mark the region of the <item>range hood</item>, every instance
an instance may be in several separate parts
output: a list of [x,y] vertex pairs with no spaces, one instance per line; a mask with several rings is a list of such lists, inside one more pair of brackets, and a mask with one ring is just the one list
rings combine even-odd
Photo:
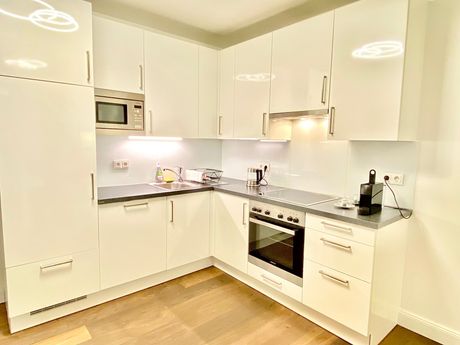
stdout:
[[291,112],[284,112],[270,113],[269,117],[271,121],[272,120],[294,120],[302,118],[322,118],[326,116],[329,112],[329,109],[320,109],[316,110],[295,111]]

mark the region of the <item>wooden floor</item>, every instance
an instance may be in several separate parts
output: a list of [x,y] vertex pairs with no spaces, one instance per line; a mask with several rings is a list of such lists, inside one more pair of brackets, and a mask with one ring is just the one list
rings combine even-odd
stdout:
[[[224,344],[305,345],[338,345],[347,343],[219,270],[215,268],[209,268],[145,290],[12,335],[9,334],[4,305],[0,308],[0,344],[30,345],[67,345],[90,344],[119,345],[131,344],[142,345],[158,344],[167,345]],[[402,328],[398,327],[392,333],[382,344],[389,345],[398,344],[405,345],[437,344]]]

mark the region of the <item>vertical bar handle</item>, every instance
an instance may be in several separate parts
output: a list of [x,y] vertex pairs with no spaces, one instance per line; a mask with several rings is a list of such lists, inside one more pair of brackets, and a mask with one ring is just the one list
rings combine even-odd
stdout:
[[150,132],[149,134],[153,135],[153,114],[152,110],[149,110],[150,124]]
[[246,209],[248,205],[247,203],[243,203],[243,208],[242,221],[242,225],[246,226],[247,224],[246,213]]
[[88,50],[86,51],[86,55],[87,73],[87,82],[90,83],[91,81],[92,76],[91,73],[91,58],[90,51]]
[[173,223],[174,221],[174,201],[172,200],[170,200],[171,212],[170,219],[170,223]]
[[91,178],[91,183],[92,195],[91,200],[95,200],[95,177],[94,173],[92,173],[90,174]]
[[263,117],[262,130],[262,135],[265,136],[267,135],[266,124],[267,121],[266,120],[267,113],[263,113]]
[[222,135],[222,126],[223,116],[219,116],[218,119],[218,135]]
[[322,92],[321,95],[321,102],[322,104],[326,104],[327,85],[328,76],[323,76]]
[[336,109],[335,107],[331,107],[330,111],[329,124],[329,133],[330,135],[334,135],[335,127],[335,117]]
[[140,90],[143,90],[144,86],[143,73],[143,66],[141,65],[139,65],[140,77]]

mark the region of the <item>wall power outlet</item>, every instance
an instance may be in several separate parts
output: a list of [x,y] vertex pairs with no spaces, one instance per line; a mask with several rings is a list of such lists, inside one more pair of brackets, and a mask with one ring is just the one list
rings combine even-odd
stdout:
[[128,169],[129,167],[129,160],[125,159],[122,159],[118,160],[114,160],[113,163],[113,169]]
[[385,173],[383,176],[387,175],[389,178],[388,183],[392,185],[404,185],[404,174],[400,173]]

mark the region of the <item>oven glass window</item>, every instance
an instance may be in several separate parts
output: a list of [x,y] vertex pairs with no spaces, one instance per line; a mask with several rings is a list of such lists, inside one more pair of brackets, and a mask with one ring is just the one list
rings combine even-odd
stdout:
[[128,124],[127,105],[125,104],[121,104],[101,102],[96,102],[96,115],[98,123],[119,124],[123,125]]

